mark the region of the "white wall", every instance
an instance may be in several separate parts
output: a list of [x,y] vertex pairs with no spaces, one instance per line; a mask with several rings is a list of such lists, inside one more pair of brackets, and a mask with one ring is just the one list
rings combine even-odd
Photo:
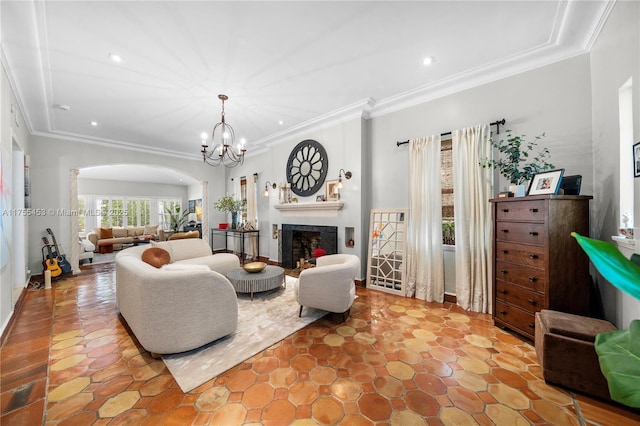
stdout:
[[[32,184],[32,208],[37,209],[70,209],[70,170],[79,168],[109,164],[144,164],[172,168],[202,181],[209,181],[208,192],[209,199],[217,199],[225,190],[217,183],[223,179],[224,170],[205,165],[201,160],[182,159],[140,151],[120,149],[108,146],[90,144],[67,140],[36,136],[31,137]],[[56,234],[59,243],[68,251],[70,241],[73,237],[70,230],[71,218],[57,215],[30,218],[29,247],[29,264],[34,271],[40,269],[41,258],[40,247],[43,233],[47,227],[52,228]],[[209,218],[212,224],[219,220],[219,213],[211,209]]]
[[[631,77],[633,81],[633,89],[634,141],[640,141],[640,25],[640,2],[617,2],[591,51],[593,123],[593,171],[595,183],[594,192],[592,232],[595,238],[611,242],[611,236],[618,234],[617,230],[621,223],[619,207],[620,198],[629,195],[620,193],[619,188],[620,153],[619,145],[618,89]],[[631,320],[640,318],[640,302],[612,286],[598,275],[598,282],[604,304],[606,318],[620,328],[627,328]],[[640,222],[640,179],[635,179],[635,205],[634,214],[636,227]],[[627,157],[631,161],[631,147]]]
[[[13,312],[15,300],[14,289],[22,288],[26,285],[24,266],[27,262],[21,244],[16,245],[16,241],[24,241],[29,228],[29,224],[25,217],[11,210],[18,209],[23,205],[15,205],[14,196],[17,200],[24,191],[24,187],[18,182],[14,185],[14,174],[19,174],[22,170],[14,170],[14,158],[29,153],[29,139],[26,126],[15,96],[10,86],[4,66],[0,73],[0,170],[2,182],[0,190],[2,216],[0,216],[1,223],[0,242],[0,255],[8,260],[8,264],[0,265],[0,334],[4,331]],[[15,161],[16,165],[20,168],[21,161]],[[15,265],[21,270],[16,272]]]
[[[592,194],[593,186],[591,144],[591,125],[589,55],[582,55],[577,57],[435,100],[410,108],[372,119],[371,128],[372,161],[373,165],[372,180],[373,208],[400,208],[408,206],[408,145],[397,147],[396,142],[495,121],[506,118],[506,128],[517,134],[524,134],[531,138],[546,131],[546,136],[539,145],[550,149],[552,163],[558,168],[564,168],[566,174],[581,174],[583,178],[583,194]],[[496,185],[495,191],[503,189],[508,183],[502,178]]]
[[[363,228],[362,217],[364,211],[369,212],[363,205],[363,175],[362,170],[363,154],[363,123],[359,117],[341,123],[305,132],[301,135],[284,137],[271,143],[267,152],[252,155],[246,158],[243,165],[228,170],[225,182],[227,193],[233,193],[231,178],[237,179],[242,176],[250,176],[254,173],[258,173],[258,212],[260,235],[260,256],[268,256],[273,260],[278,261],[278,240],[272,238],[272,224],[277,224],[280,230],[282,223],[326,225],[338,227],[338,252],[357,254],[362,260],[367,258],[366,240],[368,235]],[[345,204],[336,217],[299,216],[285,217],[274,206],[278,204],[278,190],[271,189],[269,198],[263,196],[264,186],[267,181],[278,184],[286,181],[286,166],[290,152],[297,144],[306,139],[313,139],[322,144],[327,153],[329,166],[326,180],[337,180],[340,169],[352,172],[353,176],[350,180],[343,179],[343,188],[341,192],[341,199]],[[355,228],[355,247],[346,247],[344,237],[346,226]],[[317,195],[324,194],[324,188],[309,197],[297,197],[300,203],[314,203]],[[364,277],[366,259],[362,263],[360,278]]]
[[[125,182],[117,180],[101,179],[94,179],[82,178],[81,172],[78,181],[78,195],[115,195],[149,197],[177,197],[182,199],[184,207],[187,208],[187,203],[189,195],[188,186],[184,185],[176,185],[147,182]],[[197,194],[200,199],[201,192]]]

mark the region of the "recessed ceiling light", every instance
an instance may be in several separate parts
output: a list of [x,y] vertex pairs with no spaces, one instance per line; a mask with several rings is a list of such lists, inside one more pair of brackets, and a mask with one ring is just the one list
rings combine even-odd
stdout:
[[95,121],[91,121],[91,122],[90,124],[95,127],[96,126],[99,124]]
[[433,56],[429,56],[423,59],[423,65],[428,66],[434,63],[435,61],[434,57]]
[[109,53],[109,59],[117,63],[121,63],[122,62],[122,58],[120,55],[112,53]]
[[284,121],[283,120],[279,120],[278,123],[280,126],[284,125]]

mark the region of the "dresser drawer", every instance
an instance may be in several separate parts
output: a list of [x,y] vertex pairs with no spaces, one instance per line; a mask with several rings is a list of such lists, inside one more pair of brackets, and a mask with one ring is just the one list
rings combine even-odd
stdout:
[[496,259],[509,262],[540,269],[544,269],[546,264],[546,257],[543,246],[525,245],[515,243],[497,242],[495,255]]
[[538,292],[544,293],[545,287],[545,271],[521,265],[500,261],[496,261],[496,265],[495,276],[497,280],[513,283]]
[[521,201],[500,203],[496,207],[496,220],[533,221],[545,221],[545,200],[537,200],[533,201]]
[[516,242],[521,243],[541,245],[543,246],[545,242],[546,228],[545,223],[528,223],[506,222],[497,222],[496,224],[495,237],[497,241]]
[[533,335],[535,330],[535,314],[518,308],[500,301],[496,301],[495,310],[495,318],[512,327],[516,328],[529,335]]
[[544,307],[544,295],[515,285],[498,280],[496,280],[496,297],[497,299],[519,307],[532,313],[536,312]]

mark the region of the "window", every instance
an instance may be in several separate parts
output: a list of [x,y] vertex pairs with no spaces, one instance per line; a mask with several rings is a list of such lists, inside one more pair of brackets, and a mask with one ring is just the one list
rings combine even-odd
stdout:
[[166,211],[168,210],[173,211],[177,207],[181,207],[181,199],[163,199],[158,201],[158,222],[163,230],[167,231],[171,230],[171,224],[169,215]]
[[441,141],[441,160],[442,212],[442,222],[443,244],[450,245],[455,245],[454,209],[453,175],[452,148],[452,139]]

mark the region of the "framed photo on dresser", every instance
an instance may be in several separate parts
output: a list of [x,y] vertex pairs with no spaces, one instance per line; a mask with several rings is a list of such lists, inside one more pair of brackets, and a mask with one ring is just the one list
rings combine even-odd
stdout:
[[557,194],[564,171],[564,169],[557,169],[538,173],[534,175],[531,181],[527,195]]

